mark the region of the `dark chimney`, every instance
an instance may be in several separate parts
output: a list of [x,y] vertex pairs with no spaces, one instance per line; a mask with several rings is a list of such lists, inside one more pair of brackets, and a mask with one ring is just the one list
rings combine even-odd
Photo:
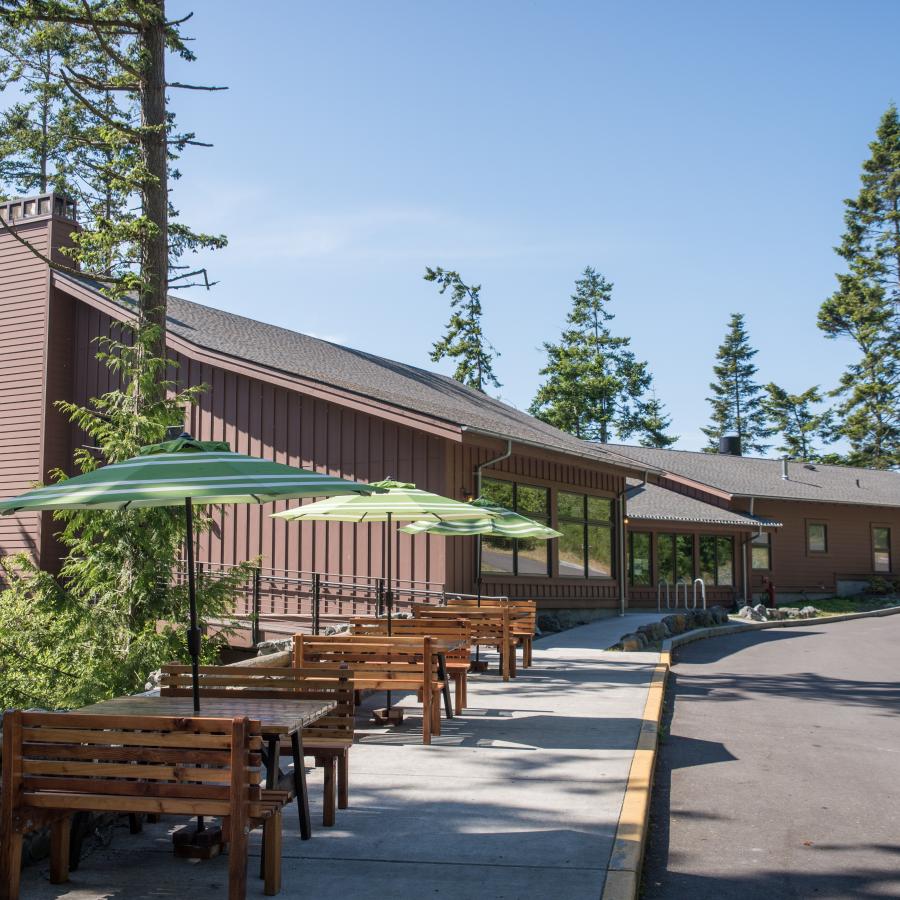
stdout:
[[720,437],[718,450],[719,454],[724,455],[741,456],[741,450],[740,437],[736,435],[728,435]]

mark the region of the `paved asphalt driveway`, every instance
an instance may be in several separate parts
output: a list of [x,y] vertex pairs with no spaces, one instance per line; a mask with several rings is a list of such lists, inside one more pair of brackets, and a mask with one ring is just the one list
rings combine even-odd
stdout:
[[900,615],[797,628],[775,629],[702,641],[679,650],[670,681],[669,702],[675,697],[669,735],[661,745],[643,884],[644,899],[779,900],[783,898],[899,898],[900,887]]

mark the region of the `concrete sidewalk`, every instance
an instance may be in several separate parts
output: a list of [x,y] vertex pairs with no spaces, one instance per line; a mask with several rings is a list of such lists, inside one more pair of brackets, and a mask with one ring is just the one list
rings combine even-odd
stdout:
[[[506,684],[494,674],[471,677],[466,714],[443,724],[443,734],[429,747],[421,746],[420,712],[410,696],[399,702],[408,709],[406,722],[397,729],[374,729],[360,715],[359,742],[351,754],[351,808],[339,811],[335,828],[321,828],[321,773],[309,773],[314,835],[308,843],[299,841],[295,814],[285,815],[282,897],[319,898],[337,893],[346,898],[422,897],[465,898],[599,898],[602,888],[651,676],[659,654],[605,652],[621,635],[659,616],[649,614],[604,620],[536,641],[533,667]],[[188,862],[173,858],[168,833],[177,823],[173,820],[147,827],[140,836],[117,833],[111,846],[86,857],[68,885],[49,886],[46,863],[24,870],[22,897],[82,899],[179,897],[225,897],[228,861]],[[255,860],[251,860],[248,896],[263,896]],[[258,854],[258,833],[254,833],[251,853]]]

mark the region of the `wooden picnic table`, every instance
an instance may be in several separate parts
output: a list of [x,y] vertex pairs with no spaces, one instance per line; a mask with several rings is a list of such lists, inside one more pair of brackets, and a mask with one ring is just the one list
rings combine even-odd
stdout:
[[[329,701],[273,698],[254,699],[228,698],[202,698],[200,714],[194,713],[192,697],[144,695],[118,697],[85,706],[75,712],[99,715],[118,715],[227,718],[244,717],[260,721],[262,735],[267,744],[267,750],[264,754],[267,772],[266,789],[273,790],[283,777],[292,777],[294,790],[298,799],[301,837],[306,840],[312,835],[303,754],[302,729],[333,709],[335,704]],[[280,757],[280,741],[282,737],[290,738],[294,768],[293,774],[283,775],[278,764]]]

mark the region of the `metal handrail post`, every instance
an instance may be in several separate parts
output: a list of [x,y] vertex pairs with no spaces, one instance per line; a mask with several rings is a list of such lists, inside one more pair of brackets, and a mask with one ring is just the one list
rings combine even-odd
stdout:
[[313,626],[313,634],[318,636],[320,629],[320,611],[321,589],[321,575],[315,572],[312,577],[312,598],[313,606],[312,610]]
[[254,646],[260,643],[260,617],[261,595],[261,567],[254,567],[252,586],[252,614],[251,639]]

